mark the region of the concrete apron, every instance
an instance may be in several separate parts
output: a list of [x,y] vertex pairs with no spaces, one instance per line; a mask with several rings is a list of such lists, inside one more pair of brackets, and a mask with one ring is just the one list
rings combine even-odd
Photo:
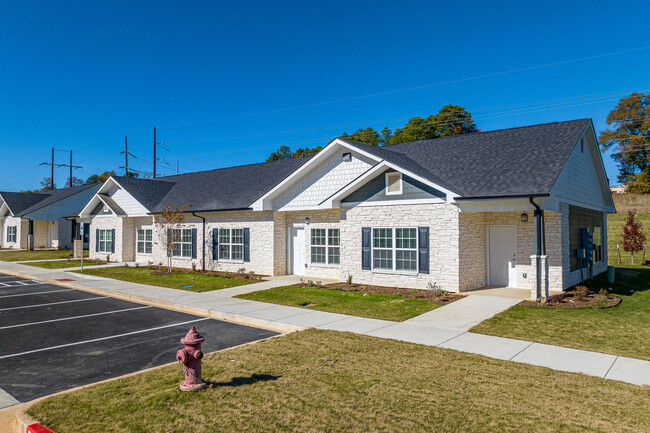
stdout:
[[[26,433],[28,426],[39,422],[26,413],[32,406],[44,400],[55,396],[69,393],[100,384],[114,381],[172,366],[178,364],[175,362],[136,372],[89,384],[63,391],[27,402],[18,404],[4,409],[0,409],[0,433]],[[271,337],[246,343],[210,353],[221,353],[255,344],[275,338],[283,336],[283,334],[279,334]],[[182,376],[179,376],[179,384],[183,381]]]

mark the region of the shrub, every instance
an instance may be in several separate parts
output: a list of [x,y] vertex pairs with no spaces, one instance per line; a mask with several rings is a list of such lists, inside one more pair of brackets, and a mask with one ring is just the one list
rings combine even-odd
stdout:
[[352,285],[353,281],[353,278],[351,274],[348,274],[346,281],[348,285]]
[[241,275],[245,275],[246,273],[246,268],[244,267],[242,267],[237,270],[237,273]]
[[574,298],[577,300],[583,300],[590,292],[589,288],[585,286],[576,286],[574,290]]
[[447,292],[444,290],[442,288],[437,282],[428,282],[427,287],[428,290],[432,291],[435,297],[440,297],[444,296]]
[[197,266],[196,262],[192,262],[191,267],[192,267],[192,271],[195,272],[196,272],[197,268]]

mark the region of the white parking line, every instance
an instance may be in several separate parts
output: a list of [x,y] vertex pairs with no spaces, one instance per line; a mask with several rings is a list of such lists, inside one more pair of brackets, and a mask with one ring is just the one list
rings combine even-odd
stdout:
[[167,328],[199,322],[207,320],[211,320],[211,318],[201,318],[188,321],[142,330],[111,336],[65,344],[18,353],[8,355],[0,356],[0,359],[4,359],[14,357],[26,355],[34,353],[57,349],[78,345],[92,343],[122,337],[148,332],[154,331]]
[[20,294],[6,295],[4,295],[0,296],[0,298],[7,298],[14,297],[27,296],[43,294],[52,293],[57,293],[62,292],[73,291],[76,289],[64,289],[60,290],[56,290],[40,292],[36,292]]
[[12,325],[8,326],[0,327],[0,330],[8,329],[27,326],[63,321],[84,318],[117,313],[122,312],[144,309],[153,308],[152,306],[139,306],[139,307],[117,310],[105,312],[83,315],[63,318],[34,322],[23,324]]
[[41,285],[45,283],[43,283],[38,281],[32,280],[23,281],[15,280],[17,281],[0,282],[0,287],[17,287],[35,285]]
[[0,312],[3,311],[15,310],[20,309],[29,308],[33,308],[46,306],[64,304],[78,302],[88,301],[93,300],[109,298],[106,296],[102,296],[100,297],[96,297],[77,300],[65,301],[50,303],[34,305],[15,307],[0,309]]

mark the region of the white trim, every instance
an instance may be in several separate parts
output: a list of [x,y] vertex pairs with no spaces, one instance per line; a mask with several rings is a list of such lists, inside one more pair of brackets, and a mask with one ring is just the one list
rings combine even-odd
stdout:
[[[371,272],[398,273],[416,275],[419,273],[420,266],[419,249],[419,232],[418,227],[400,226],[393,226],[391,227],[381,226],[371,227],[371,234],[370,239],[371,243],[370,250]],[[415,230],[415,234],[416,248],[397,248],[396,235],[396,229],[409,230]],[[415,270],[401,269],[397,269],[397,251],[415,251],[416,255],[415,264],[416,262]],[[374,253],[375,249],[380,250],[390,250],[392,253],[392,268],[390,269],[382,268],[376,269],[374,262]],[[391,230],[392,247],[388,248],[374,247],[374,230]]]
[[[96,192],[86,205],[79,213],[78,217],[85,218],[83,217],[88,217],[93,218],[101,215],[91,215],[87,212],[92,212],[92,207],[90,211],[87,211],[87,209],[96,199],[101,201],[105,205],[107,204],[101,199],[100,194],[110,189],[111,182],[116,186],[124,191],[125,195],[126,194],[146,210],[150,211],[136,199],[123,187],[122,187],[111,175],[104,183]],[[127,214],[123,215],[115,215],[111,209],[113,216],[124,217],[144,217],[151,216],[146,213],[142,214],[135,214],[131,215]],[[121,207],[119,203],[116,204]]]
[[[403,176],[401,172],[387,172],[389,173],[385,173],[385,194],[386,196],[393,195],[401,195],[403,192]],[[399,190],[394,192],[390,192],[389,189],[390,184],[389,183],[389,177],[398,175],[398,182]]]
[[341,203],[339,207],[359,207],[382,206],[410,205],[427,204],[438,204],[447,203],[447,201],[443,199],[435,198],[429,199],[412,199],[408,200],[374,201]]

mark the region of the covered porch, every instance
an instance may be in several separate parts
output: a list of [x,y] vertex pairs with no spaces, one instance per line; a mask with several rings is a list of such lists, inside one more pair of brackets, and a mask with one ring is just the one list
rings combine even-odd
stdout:
[[545,197],[520,197],[516,198],[492,198],[464,200],[460,202],[459,229],[459,251],[460,291],[479,295],[496,296],[525,299],[545,299],[552,294],[563,290],[563,277],[562,212],[546,209],[550,204]]

